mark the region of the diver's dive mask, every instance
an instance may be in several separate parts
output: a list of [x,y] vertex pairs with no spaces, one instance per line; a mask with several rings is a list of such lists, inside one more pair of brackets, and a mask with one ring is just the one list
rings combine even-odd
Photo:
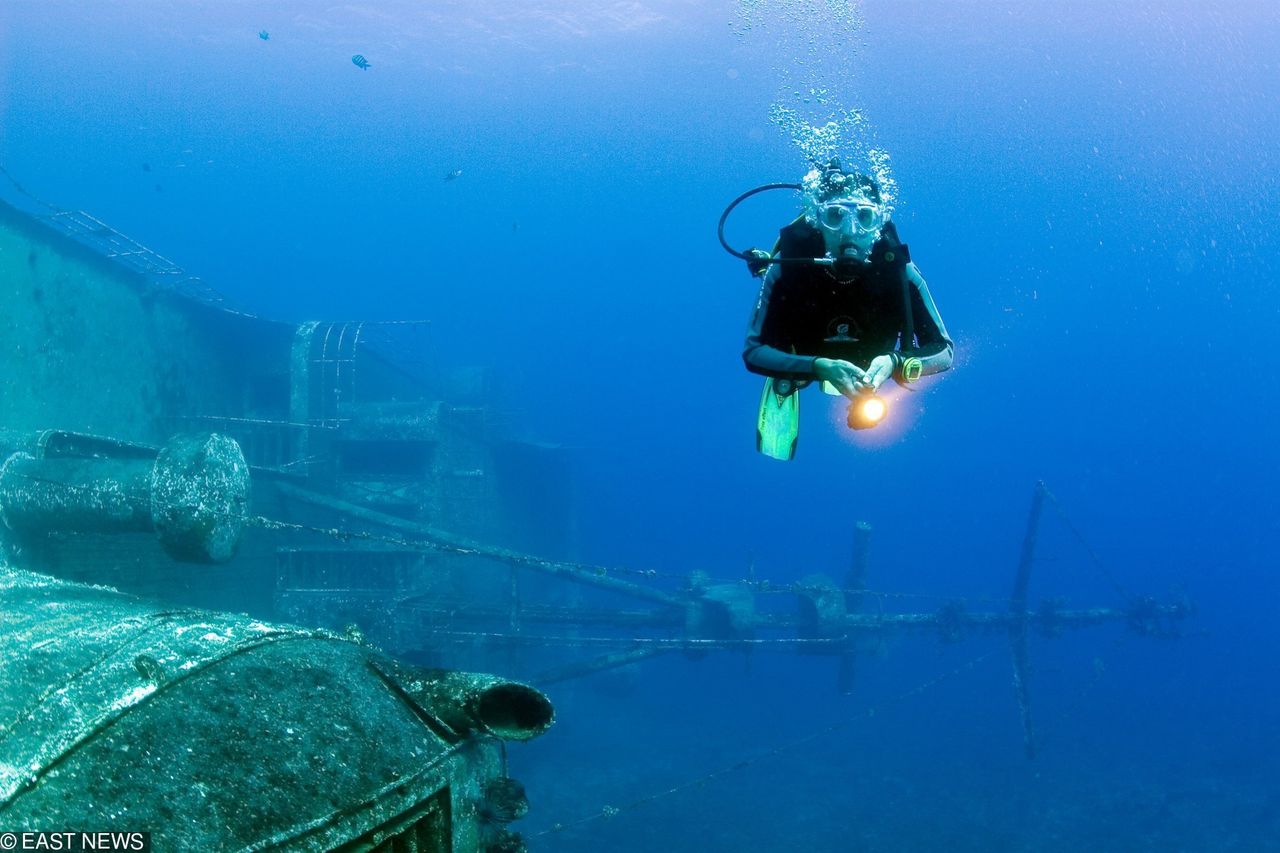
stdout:
[[817,224],[822,233],[828,255],[837,260],[866,260],[885,222],[883,207],[868,199],[859,197],[827,200],[817,206]]

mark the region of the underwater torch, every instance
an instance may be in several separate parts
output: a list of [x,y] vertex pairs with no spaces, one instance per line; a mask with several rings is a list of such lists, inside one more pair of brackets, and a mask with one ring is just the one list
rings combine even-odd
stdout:
[[869,429],[879,424],[884,418],[887,413],[887,405],[884,399],[873,392],[868,391],[861,394],[849,406],[847,416],[847,424],[849,428],[856,430]]

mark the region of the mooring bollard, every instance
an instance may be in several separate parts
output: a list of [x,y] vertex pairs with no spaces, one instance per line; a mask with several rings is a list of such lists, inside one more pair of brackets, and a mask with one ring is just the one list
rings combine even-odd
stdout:
[[92,454],[47,453],[48,433],[25,445],[30,449],[13,452],[0,466],[0,518],[8,528],[20,534],[155,532],[166,552],[176,560],[198,563],[223,563],[235,555],[248,515],[249,469],[237,442],[219,434],[179,435],[150,457],[139,453],[139,445],[118,444],[122,450],[117,456],[109,439],[80,442],[80,446],[95,448]]

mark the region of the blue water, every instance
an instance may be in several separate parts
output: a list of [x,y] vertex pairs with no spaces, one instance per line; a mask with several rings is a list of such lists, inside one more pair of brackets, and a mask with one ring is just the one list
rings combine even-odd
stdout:
[[[1033,483],[1043,479],[1089,548],[1048,508],[1031,592],[1081,606],[1122,604],[1099,564],[1127,590],[1163,596],[1183,586],[1200,609],[1176,642],[1135,638],[1116,626],[1031,643],[1041,759],[1024,760],[1004,639],[904,640],[861,667],[858,694],[838,698],[832,662],[771,653],[668,660],[561,691],[557,729],[511,755],[512,773],[528,783],[533,810],[523,827],[533,850],[1280,850],[1280,718],[1275,673],[1277,390],[1273,338],[1280,327],[1280,9],[1273,2],[863,2],[856,38],[818,24],[830,3],[755,3],[746,8],[724,2],[512,3],[98,3],[9,0],[0,12],[0,162],[41,198],[91,212],[202,277],[236,303],[275,318],[429,318],[442,362],[491,366],[527,434],[576,448],[581,559],[659,570],[779,579],[845,571],[854,520],[873,524],[872,588],[972,598],[1008,596]],[[809,74],[832,84],[828,98],[867,117],[857,143],[887,150],[901,195],[894,215],[957,343],[956,368],[896,410],[880,441],[852,442],[837,403],[809,394],[798,458],[785,466],[754,454],[752,428],[760,385],[738,359],[756,285],[715,240],[715,220],[731,197],[763,181],[797,181],[807,166],[795,143],[769,119],[775,103],[819,116],[824,106],[794,96]],[[795,208],[781,193],[747,202],[730,223],[731,242],[767,246]],[[641,804],[632,804],[759,755],[755,763]],[[540,836],[538,832],[613,808],[620,813]]]

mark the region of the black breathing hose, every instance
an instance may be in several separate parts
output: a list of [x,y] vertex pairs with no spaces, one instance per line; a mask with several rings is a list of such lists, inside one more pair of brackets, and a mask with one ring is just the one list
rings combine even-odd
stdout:
[[724,230],[727,219],[736,206],[748,198],[759,193],[771,190],[786,189],[797,191],[803,191],[803,187],[799,184],[789,183],[771,183],[756,187],[743,193],[728,204],[719,220],[718,227],[718,237],[723,248],[732,255],[743,260],[752,260],[754,256],[736,250],[729,245],[724,235]]

